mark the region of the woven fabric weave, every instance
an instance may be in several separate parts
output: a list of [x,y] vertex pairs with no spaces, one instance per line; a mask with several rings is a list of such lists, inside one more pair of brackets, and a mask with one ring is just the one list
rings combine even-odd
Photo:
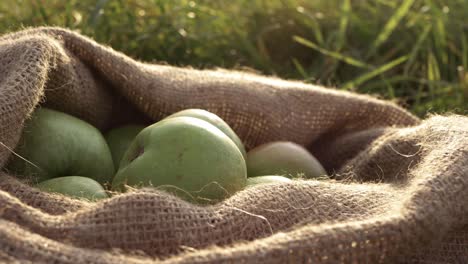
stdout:
[[45,27],[27,29],[0,37],[0,165],[4,168],[19,140],[24,123],[36,108],[45,106],[74,115],[91,123],[103,131],[129,122],[149,124],[177,111],[188,108],[203,108],[220,116],[234,129],[248,149],[267,142],[281,140],[292,141],[307,147],[320,161],[333,178],[329,180],[297,180],[290,183],[261,185],[238,192],[228,199],[215,205],[201,206],[191,204],[156,189],[144,189],[119,195],[94,203],[41,192],[19,181],[5,169],[0,175],[0,260],[11,263],[282,263],[464,263],[468,259],[468,118],[463,116],[433,116],[422,121],[395,104],[363,95],[330,89],[299,82],[222,69],[200,70],[139,62],[79,34],[65,29]]

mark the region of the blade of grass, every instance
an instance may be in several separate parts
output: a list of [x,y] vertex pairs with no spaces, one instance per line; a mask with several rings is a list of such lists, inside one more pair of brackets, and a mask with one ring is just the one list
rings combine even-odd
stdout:
[[[432,51],[428,54],[427,61],[427,78],[432,81],[436,81],[440,80],[440,73],[437,60],[435,56]],[[429,84],[429,91],[432,99],[434,97],[435,93],[435,88],[438,86],[431,84]]]
[[65,26],[67,27],[71,27],[73,19],[72,12],[72,1],[66,1],[65,6]]
[[401,20],[408,12],[413,4],[415,0],[405,0],[396,11],[388,21],[384,27],[384,28],[377,37],[371,46],[371,49],[367,56],[369,56],[373,55],[380,45],[386,41],[394,30]]
[[464,31],[462,30],[461,40],[462,42],[462,51],[463,56],[462,57],[462,61],[464,69],[468,69],[468,45],[467,36],[466,36]]
[[[431,81],[427,79],[422,78],[418,78],[404,75],[395,75],[397,76],[390,77],[385,79],[386,83],[393,84],[391,85],[396,85],[400,83],[409,84],[427,85],[431,84],[436,85],[449,85],[450,83],[451,82],[443,81]],[[364,88],[371,90],[377,88],[382,87],[386,84],[384,84],[379,80],[375,80],[377,81],[370,81],[366,84]]]
[[418,87],[418,91],[416,92],[415,101],[415,105],[421,105],[422,93],[424,88],[424,84],[419,84]]
[[46,11],[41,0],[36,1],[34,2],[37,3],[38,10],[45,24],[49,24],[49,16],[48,16]]
[[381,77],[383,83],[384,83],[387,88],[387,93],[390,99],[394,99],[395,97],[395,91],[393,87],[390,82],[387,81],[387,79],[382,77],[382,79]]
[[296,69],[302,77],[302,78],[307,79],[309,77],[306,72],[305,70],[299,61],[295,58],[293,58],[292,61],[295,66]]
[[270,62],[272,61],[266,44],[265,43],[264,39],[267,34],[276,30],[282,29],[281,28],[281,26],[277,24],[271,26],[266,28],[257,34],[256,41],[257,48],[259,55],[263,57],[263,60],[269,64],[273,64]]
[[257,47],[250,42],[244,35],[242,32],[236,31],[235,31],[237,38],[239,42],[247,53],[250,55],[252,60],[256,63],[258,67],[262,68],[265,70],[272,70],[270,66],[257,51]]
[[324,38],[319,24],[316,19],[312,15],[308,14],[301,13],[301,14],[297,16],[302,24],[311,29],[314,35],[317,42],[321,45],[323,45],[324,41]]
[[318,42],[318,43],[322,44],[324,43],[324,39],[320,26],[320,24],[316,22],[316,20],[314,17],[313,21],[315,21],[311,24],[315,25],[312,28],[314,32],[314,34]]
[[405,75],[408,75],[411,65],[412,66],[416,59],[416,57],[428,35],[428,34],[432,28],[433,27],[429,24],[424,28],[422,33],[419,36],[414,47],[413,47],[408,60],[405,64],[404,71]]
[[[397,97],[395,91],[399,91],[392,86],[392,83],[399,83],[397,82],[391,78],[384,78],[383,76],[379,76],[381,77],[373,83],[362,85],[360,88],[361,91],[365,91],[367,93],[372,93],[377,92],[382,95],[386,95],[384,96],[389,99],[394,99]],[[384,92],[386,87],[386,93]]]
[[444,18],[446,15],[441,9],[438,4],[431,0],[426,0],[426,2],[430,7],[431,13],[430,11],[431,18],[434,24],[434,29],[433,33],[434,37],[435,50],[438,56],[442,61],[443,65],[448,63],[447,44],[446,31],[445,27]]
[[163,2],[164,1],[158,0],[154,0],[154,4],[159,7],[159,9],[161,13],[161,14],[165,14],[166,12],[166,8]]
[[336,50],[339,51],[343,48],[345,42],[347,29],[349,21],[349,19],[351,11],[351,0],[343,0],[342,6],[340,23],[338,37]]
[[439,81],[441,76],[437,60],[433,52],[429,52],[428,56],[427,67],[428,71],[427,72],[428,79],[432,81]]
[[397,3],[394,2],[396,1],[390,0],[385,0],[387,1],[382,0],[378,0],[375,2],[379,2],[377,3],[388,6],[394,8],[396,7]]
[[435,37],[438,48],[437,50],[440,54],[440,56],[442,59],[442,63],[447,64],[448,64],[447,43],[445,26],[443,20],[439,17],[438,16],[436,26],[437,30],[435,32],[437,35]]
[[365,82],[397,66],[402,63],[408,59],[408,55],[405,55],[394,60],[373,70],[358,77],[353,80],[350,81],[341,86],[341,90],[342,89],[348,90]]
[[297,42],[305,46],[313,49],[327,56],[329,56],[353,66],[361,68],[368,68],[366,69],[372,68],[372,66],[365,63],[356,59],[341,54],[337,52],[330,51],[320,47],[316,44],[310,41],[298,36],[294,36],[293,39]]

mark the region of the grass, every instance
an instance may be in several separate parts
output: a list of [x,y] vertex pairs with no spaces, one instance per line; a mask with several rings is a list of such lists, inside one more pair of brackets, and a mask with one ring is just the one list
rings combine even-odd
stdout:
[[179,0],[72,0],[68,1],[50,0],[16,0],[0,2],[0,33],[10,32],[27,26],[54,25],[75,29],[133,57],[142,60],[156,62],[165,62],[175,65],[190,65],[201,68],[220,67],[232,68],[249,67],[264,73],[349,90],[372,94],[386,99],[395,101],[422,117],[430,113],[452,112],[466,114],[468,109],[468,8],[467,0],[355,0],[337,0],[317,1],[295,0],[246,0],[224,1],[202,0],[195,1]]

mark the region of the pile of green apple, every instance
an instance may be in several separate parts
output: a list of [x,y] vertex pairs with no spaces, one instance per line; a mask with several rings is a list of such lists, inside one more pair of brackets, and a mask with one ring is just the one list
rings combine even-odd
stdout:
[[247,153],[241,140],[226,122],[216,115],[202,109],[188,109],[173,114],[158,122],[147,127],[140,125],[128,125],[110,130],[105,136],[96,128],[86,122],[68,114],[45,108],[38,108],[26,123],[19,143],[7,167],[10,171],[27,180],[43,191],[58,193],[72,197],[93,200],[106,198],[113,193],[124,192],[132,188],[153,187],[169,192],[189,201],[201,203],[211,203],[219,201],[247,187],[259,184],[288,182],[297,177],[310,178],[326,175],[325,171],[318,161],[304,148],[294,143],[282,141],[272,142],[256,147]]

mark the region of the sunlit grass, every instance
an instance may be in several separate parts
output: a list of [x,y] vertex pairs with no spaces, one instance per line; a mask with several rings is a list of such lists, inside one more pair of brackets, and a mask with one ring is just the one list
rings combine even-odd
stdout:
[[133,57],[141,60],[199,67],[250,67],[267,74],[271,74],[370,94],[396,101],[422,117],[429,112],[456,112],[466,114],[468,109],[468,21],[468,2],[464,0],[389,0],[365,1],[338,0],[316,1],[294,0],[236,0],[232,1],[142,0],[80,0],[61,1],[57,0],[17,0],[13,1],[0,1],[0,33],[8,32],[28,26],[51,25],[65,26],[77,30]]

